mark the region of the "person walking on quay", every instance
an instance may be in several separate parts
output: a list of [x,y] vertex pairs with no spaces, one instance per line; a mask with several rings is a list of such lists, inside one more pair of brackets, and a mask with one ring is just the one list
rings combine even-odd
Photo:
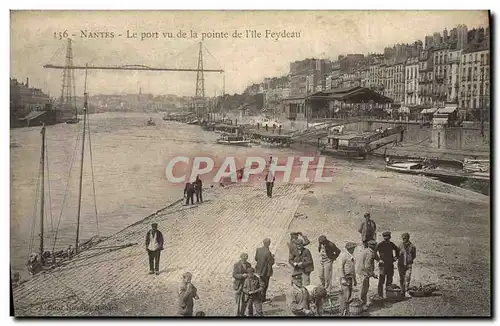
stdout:
[[260,278],[254,274],[254,268],[250,267],[247,270],[247,277],[244,282],[243,288],[242,290],[245,296],[246,307],[244,311],[246,316],[253,316],[254,311],[256,316],[263,316],[262,305],[264,285]]
[[310,284],[310,275],[314,268],[313,259],[310,251],[306,248],[304,246],[303,242],[299,241],[297,244],[297,249],[289,258],[289,262],[294,268],[294,272],[301,272],[303,280],[302,283],[305,287]]
[[410,285],[412,270],[413,261],[415,260],[416,256],[416,248],[414,244],[410,240],[410,235],[407,233],[402,233],[402,242],[399,247],[398,268],[399,275],[400,281],[401,292],[403,296],[410,297],[410,296],[407,292]]
[[341,277],[340,281],[341,287],[342,292],[340,300],[340,309],[341,315],[345,316],[348,315],[348,303],[351,299],[353,286],[357,286],[356,274],[355,269],[355,258],[353,254],[356,247],[356,244],[352,242],[347,242],[345,246],[345,250],[343,254],[341,259],[340,272]]
[[195,185],[194,181],[193,183],[188,182],[185,187],[184,190],[184,195],[186,198],[186,204],[184,205],[188,205],[190,201],[192,206],[194,203]]
[[289,249],[289,255],[293,255],[293,254],[296,250],[298,241],[302,241],[305,247],[306,246],[311,243],[310,242],[306,235],[305,235],[300,232],[294,232],[290,233],[290,240],[287,244]]
[[333,262],[337,259],[341,252],[339,248],[335,244],[329,240],[322,234],[318,239],[319,245],[318,250],[320,254],[320,267],[319,278],[322,286],[326,289],[329,294],[331,290],[332,268]]
[[310,307],[310,303],[309,294],[307,290],[303,285],[302,278],[302,273],[298,272],[294,272],[292,275],[292,284],[291,288],[287,291],[286,295],[286,299],[287,305],[293,315],[300,316],[311,316],[314,314]]
[[272,196],[272,191],[274,186],[275,176],[274,171],[271,170],[271,168],[269,168],[265,179],[266,181],[267,195],[270,199]]
[[371,240],[375,240],[376,234],[376,225],[375,221],[371,220],[371,216],[370,213],[365,213],[364,216],[365,220],[361,225],[359,229],[364,247],[365,248],[367,248],[367,242]]
[[267,238],[263,240],[263,247],[257,249],[255,256],[256,265],[255,269],[261,280],[263,284],[263,302],[267,302],[271,300],[267,296],[267,291],[269,286],[269,282],[270,278],[273,274],[273,266],[275,262],[274,255],[270,251],[269,246],[270,248],[271,240]]
[[371,277],[378,278],[374,271],[374,263],[376,256],[375,250],[377,245],[376,240],[370,240],[367,244],[368,247],[364,249],[360,257],[361,265],[360,273],[362,277],[362,286],[360,296],[360,298],[364,305],[366,310],[367,300],[367,296],[370,284],[369,281]]
[[183,274],[183,279],[180,286],[179,291],[179,315],[184,316],[193,316],[194,299],[198,300],[199,298],[196,287],[191,283],[192,279],[192,273],[187,272]]
[[247,262],[248,258],[248,254],[242,253],[240,256],[240,260],[234,264],[233,269],[233,276],[234,280],[233,284],[233,288],[235,292],[236,312],[236,316],[244,316],[246,304],[245,299],[243,293],[243,288],[244,282],[247,277],[247,271],[251,266],[251,264]]
[[199,176],[197,176],[194,184],[195,184],[196,202],[199,203],[199,202],[203,203],[203,199],[202,192],[203,192],[202,185],[202,181]]
[[150,270],[149,274],[154,274],[159,275],[159,270],[160,254],[163,249],[164,239],[162,233],[157,229],[158,225],[157,223],[151,223],[151,230],[149,230],[146,236],[145,245],[148,253],[149,259],[149,264]]
[[383,297],[384,283],[386,287],[392,285],[394,272],[394,262],[398,259],[399,255],[399,249],[391,240],[391,232],[387,231],[382,233],[384,240],[377,244],[376,251],[375,251],[379,258],[379,272],[378,293],[380,297]]

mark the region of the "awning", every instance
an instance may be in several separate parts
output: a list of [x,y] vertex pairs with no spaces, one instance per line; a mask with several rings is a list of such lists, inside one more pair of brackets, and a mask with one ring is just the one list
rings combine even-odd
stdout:
[[437,114],[448,114],[453,113],[456,109],[457,111],[457,106],[455,105],[453,106],[447,106],[443,108],[439,108],[437,111]]
[[437,108],[427,108],[423,109],[420,113],[421,114],[432,114],[436,112],[437,110]]
[[20,120],[28,120],[26,121],[32,120],[46,113],[46,111],[33,111],[24,117],[19,119]]

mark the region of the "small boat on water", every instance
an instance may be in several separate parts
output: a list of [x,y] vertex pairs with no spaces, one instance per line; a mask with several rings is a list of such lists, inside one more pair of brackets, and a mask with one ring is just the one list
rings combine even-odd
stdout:
[[217,141],[218,144],[228,145],[241,146],[249,146],[251,145],[251,141],[246,139],[245,137],[237,135],[223,134]]
[[148,126],[156,126],[156,125],[152,118],[150,118],[147,123]]
[[186,122],[188,124],[197,124],[200,122],[198,121],[200,120],[197,119],[193,120]]
[[80,119],[77,117],[75,117],[66,121],[67,124],[76,124],[80,122]]
[[424,163],[418,162],[398,162],[396,163],[391,163],[386,165],[386,170],[402,173],[406,174],[410,174],[417,175],[421,174],[425,171],[429,170],[430,169],[423,164]]

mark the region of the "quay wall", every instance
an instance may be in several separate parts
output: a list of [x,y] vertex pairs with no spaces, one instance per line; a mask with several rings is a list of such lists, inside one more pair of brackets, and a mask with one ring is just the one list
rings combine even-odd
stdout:
[[345,125],[344,131],[357,132],[369,132],[381,127],[386,128],[400,125],[404,125],[406,129],[403,140],[406,146],[413,145],[428,146],[432,148],[437,148],[453,150],[465,150],[484,151],[486,152],[490,150],[490,144],[489,131],[486,127],[483,138],[480,128],[448,127],[437,129],[429,125],[423,125],[418,122],[408,122],[388,121],[366,120]]

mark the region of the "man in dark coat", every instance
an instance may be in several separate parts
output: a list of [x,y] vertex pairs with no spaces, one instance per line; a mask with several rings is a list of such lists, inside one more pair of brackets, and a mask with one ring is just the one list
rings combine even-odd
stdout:
[[323,235],[318,238],[319,245],[318,250],[320,254],[320,259],[321,265],[319,276],[321,284],[327,291],[329,293],[331,289],[332,272],[333,272],[332,268],[333,262],[337,259],[341,252],[339,248],[332,242],[326,238],[327,237]]
[[409,294],[407,293],[410,283],[411,279],[412,267],[414,261],[416,257],[416,248],[414,244],[410,241],[410,237],[409,233],[402,233],[402,242],[399,247],[398,268],[400,280],[401,292],[403,296],[409,297]]
[[303,285],[306,286],[310,284],[310,273],[314,270],[314,266],[312,256],[310,251],[304,247],[303,241],[299,241],[297,244],[297,250],[291,254],[289,258],[289,262],[294,268],[294,272],[302,272]]
[[244,299],[243,287],[245,280],[247,277],[247,271],[251,266],[251,264],[247,262],[248,258],[248,254],[242,253],[240,256],[240,260],[234,264],[233,269],[233,276],[234,280],[233,284],[233,288],[235,292],[236,310],[236,316],[244,316],[245,312],[246,303]]
[[289,249],[289,255],[291,255],[296,251],[297,243],[298,241],[302,241],[304,246],[306,246],[311,243],[310,242],[306,235],[305,235],[300,232],[291,232],[290,235],[290,240],[287,244]]
[[394,263],[398,258],[400,254],[399,249],[391,240],[391,232],[385,230],[382,234],[384,241],[378,243],[375,252],[379,258],[379,271],[378,294],[381,297],[383,297],[384,282],[387,287],[392,285],[394,272]]
[[197,204],[199,202],[203,203],[202,188],[202,181],[199,176],[197,176],[195,182],[195,186],[196,200]]
[[269,286],[269,282],[270,278],[273,274],[273,266],[275,262],[274,255],[270,251],[269,246],[270,248],[271,240],[267,238],[263,240],[263,247],[257,249],[255,255],[256,267],[255,269],[257,274],[259,275],[264,286],[263,293],[263,298],[264,302],[271,301],[267,297],[267,291]]
[[164,239],[162,233],[157,229],[158,225],[157,223],[152,223],[151,226],[152,228],[148,232],[146,236],[145,245],[148,253],[149,259],[149,264],[150,270],[149,274],[154,274],[159,275],[159,268],[160,254],[163,249]]
[[186,198],[186,205],[188,205],[190,200],[192,205],[194,204],[194,199],[195,189],[194,184],[196,183],[189,183],[191,182],[187,183],[186,184],[184,191],[184,195]]
[[370,213],[365,213],[364,216],[365,220],[361,225],[359,229],[359,232],[361,235],[362,240],[364,248],[368,248],[368,241],[372,240],[376,240],[376,224],[372,219],[371,221],[371,217]]

